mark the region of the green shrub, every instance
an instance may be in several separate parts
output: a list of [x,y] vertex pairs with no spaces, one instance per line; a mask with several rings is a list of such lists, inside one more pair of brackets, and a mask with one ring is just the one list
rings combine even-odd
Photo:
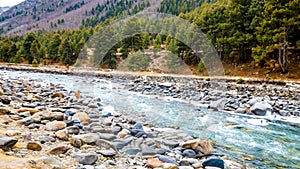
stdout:
[[38,61],[34,58],[32,62],[32,67],[38,67],[39,65]]
[[133,53],[128,56],[126,65],[129,70],[134,71],[141,71],[146,70],[149,65],[149,59],[150,61],[149,57],[142,52],[140,51]]
[[237,81],[237,84],[243,84],[244,82],[245,81],[241,78],[240,77]]
[[203,73],[205,69],[205,66],[203,61],[201,60],[198,65],[198,71],[199,73]]

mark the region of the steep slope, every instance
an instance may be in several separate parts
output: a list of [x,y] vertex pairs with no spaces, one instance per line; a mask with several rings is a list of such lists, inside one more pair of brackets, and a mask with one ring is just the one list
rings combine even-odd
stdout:
[[8,7],[0,7],[0,15],[4,12],[8,10],[10,7],[6,6]]
[[108,18],[117,16],[121,14],[130,14],[135,13],[147,8],[152,4],[156,4],[157,0],[86,0],[54,0],[50,1],[40,0],[27,0],[15,6],[4,12],[0,16],[0,28],[4,34],[10,35],[19,34],[23,34],[34,31],[42,30],[47,31],[51,31],[67,29],[78,29],[82,24],[87,27],[94,26],[98,23]]

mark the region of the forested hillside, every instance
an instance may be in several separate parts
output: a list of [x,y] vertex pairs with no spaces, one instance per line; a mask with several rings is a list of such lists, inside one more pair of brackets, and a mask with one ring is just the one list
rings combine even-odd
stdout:
[[85,27],[96,26],[100,22],[104,21],[105,19],[121,15],[132,14],[136,13],[150,6],[150,1],[148,0],[74,0],[55,0],[51,1],[35,0],[27,0],[11,8],[0,15],[0,24],[1,34],[13,36],[14,35],[23,35],[28,32],[50,32],[67,29],[71,30],[75,29],[79,29],[82,24]]
[[[166,13],[176,14],[196,25],[205,33],[217,50],[224,63],[244,64],[265,67],[268,72],[286,73],[290,70],[294,70],[299,68],[289,69],[289,62],[299,61],[300,32],[300,5],[298,0],[290,0],[280,1],[270,0],[266,1],[252,0],[230,0],[210,1],[194,0],[190,1],[184,0],[177,1],[171,0],[162,0],[158,11]],[[106,23],[110,22],[121,16],[136,13],[150,6],[153,1],[135,1],[131,0],[123,1],[115,1],[117,0],[96,5],[89,10],[85,10],[84,14],[87,18],[81,20],[80,29],[76,30],[60,30],[52,32],[32,32],[22,36],[1,36],[0,47],[0,58],[2,62],[11,62],[22,63],[22,62],[47,64],[60,63],[67,65],[75,64],[76,60],[84,45],[92,35]],[[114,68],[118,65],[119,61],[116,56],[117,53],[122,53],[122,59],[127,58],[130,52],[148,48],[151,46],[157,49],[161,49],[161,44],[165,45],[164,49],[169,50],[181,57],[186,63],[192,66],[199,65],[199,71],[204,72],[204,65],[190,48],[176,39],[170,37],[168,33],[162,32],[159,34],[141,34],[125,39],[109,51],[101,65],[108,68]],[[79,8],[84,3],[81,3],[65,9],[64,13],[68,13]],[[58,24],[65,24],[66,21],[61,19]],[[103,13],[104,10],[108,12]]]

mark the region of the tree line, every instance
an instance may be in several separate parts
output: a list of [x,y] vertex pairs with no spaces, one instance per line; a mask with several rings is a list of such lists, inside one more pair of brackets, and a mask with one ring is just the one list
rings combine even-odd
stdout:
[[[300,46],[300,5],[298,0],[285,0],[281,1],[273,0],[264,1],[254,0],[220,0],[218,1],[192,1],[201,5],[190,12],[186,13],[182,13],[182,11],[190,11],[190,5],[183,5],[185,10],[178,8],[171,11],[173,13],[180,13],[179,17],[187,20],[202,30],[217,50],[221,59],[228,62],[238,63],[244,63],[249,62],[258,63],[270,57],[276,58],[278,63],[284,73],[288,72],[288,64],[290,52],[296,49]],[[115,20],[117,18],[109,18],[93,27],[86,25],[75,31],[66,30],[53,32],[45,32],[29,33],[23,36],[5,37],[1,37],[0,42],[0,58],[2,62],[22,62],[27,61],[31,64],[34,59],[41,63],[51,64],[54,63],[62,63],[66,65],[74,64],[80,53],[85,53],[84,46],[90,37],[105,25]],[[101,65],[113,68],[117,67],[118,61],[115,54],[121,52],[123,59],[127,58],[130,53],[154,46],[154,48],[159,49],[162,43],[166,45],[165,49],[170,50],[175,53],[184,60],[187,64],[194,65],[199,64],[199,70],[203,68],[203,62],[198,58],[196,53],[184,43],[174,37],[170,36],[171,32],[161,32],[157,33],[142,33],[123,39],[105,53],[105,57],[101,56],[96,56],[102,52],[97,50],[92,58],[94,63],[101,60]],[[184,26],[178,25],[171,20],[164,20],[160,22],[168,23],[185,34],[194,34],[189,30],[185,30]],[[99,41],[91,42],[100,45],[105,45],[107,39],[106,35],[97,35]],[[169,0],[171,7],[193,2],[191,1],[175,1]],[[128,26],[131,27],[141,21],[133,19]],[[149,30],[158,29],[160,25],[156,28],[149,25]],[[197,39],[188,39],[185,41],[197,41]],[[125,30],[119,30],[115,28],[111,28],[121,32]],[[114,32],[116,37],[118,36],[118,32]],[[107,32],[108,37],[112,38]]]

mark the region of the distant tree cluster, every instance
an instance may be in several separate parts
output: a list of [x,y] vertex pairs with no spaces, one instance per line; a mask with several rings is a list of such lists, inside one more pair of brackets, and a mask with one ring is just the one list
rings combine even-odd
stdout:
[[192,11],[196,7],[202,4],[205,0],[162,0],[160,8],[159,7],[158,12],[164,13],[173,14],[177,15],[181,13],[184,13]]
[[[95,8],[93,7],[90,11],[86,11],[86,16],[90,16],[92,18],[83,19],[82,22],[82,26],[87,28],[89,27],[93,27],[109,18],[117,17],[123,15],[128,15],[135,14],[150,6],[150,4],[149,0],[144,1],[136,4],[136,0],[126,0],[122,1],[116,0],[106,0],[106,1],[102,6],[98,3],[96,7]],[[100,15],[103,14],[105,15]]]
[[65,13],[72,12],[70,11],[76,10],[82,7],[85,3],[85,1],[83,0],[82,1],[70,6],[65,9]]
[[1,37],[0,42],[0,59],[2,62],[19,63],[26,62],[30,64],[35,60],[39,63],[48,64],[58,63],[62,63],[66,65],[70,65],[75,63],[77,58],[89,36],[93,33],[93,30],[87,30],[71,31],[66,30],[50,33],[45,33],[39,34],[33,33],[29,33],[24,36],[6,37]]

